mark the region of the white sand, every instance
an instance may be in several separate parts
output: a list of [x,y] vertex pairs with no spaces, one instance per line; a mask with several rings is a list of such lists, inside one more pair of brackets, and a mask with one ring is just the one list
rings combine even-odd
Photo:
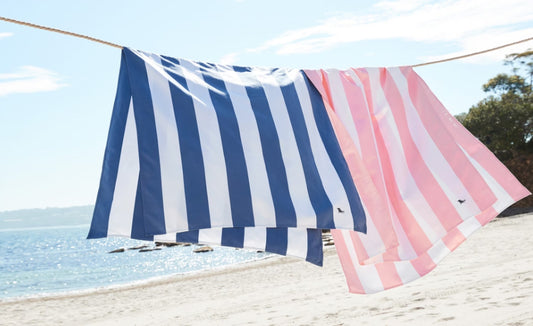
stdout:
[[533,325],[533,214],[496,220],[476,233],[440,264],[434,271],[422,278],[405,286],[372,295],[349,294],[335,250],[328,250],[325,255],[325,266],[321,268],[289,258],[270,259],[225,270],[186,276],[178,276],[150,284],[111,290],[101,290],[84,294],[60,296],[0,303],[0,325],[178,325],[229,325],[248,324],[271,325],[458,325]]

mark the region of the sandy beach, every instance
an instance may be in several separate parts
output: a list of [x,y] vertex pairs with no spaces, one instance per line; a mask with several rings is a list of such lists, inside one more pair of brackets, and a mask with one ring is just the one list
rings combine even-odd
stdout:
[[477,232],[426,276],[405,286],[372,295],[349,294],[335,249],[326,249],[324,267],[320,268],[305,262],[285,257],[274,258],[224,269],[183,276],[175,276],[148,283],[112,289],[101,289],[90,292],[49,297],[0,302],[1,325],[228,325],[414,325],[533,325],[533,213],[495,220]]

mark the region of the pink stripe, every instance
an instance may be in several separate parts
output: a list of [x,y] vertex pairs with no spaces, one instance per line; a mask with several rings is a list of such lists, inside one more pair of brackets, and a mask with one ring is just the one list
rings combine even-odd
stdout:
[[443,242],[450,251],[451,251],[455,250],[458,246],[466,240],[466,238],[460,231],[457,227],[455,228],[448,231],[448,232],[442,239]]
[[357,273],[355,269],[357,262],[353,262],[348,250],[346,246],[344,237],[341,231],[333,229],[331,231],[334,241],[335,245],[345,276],[348,286],[350,292],[362,294],[366,293],[361,283]]
[[375,267],[382,282],[384,290],[389,289],[403,284],[403,283],[393,263],[389,262],[382,263],[376,263]]
[[348,234],[350,234],[350,240],[351,240],[350,244],[353,246],[358,257],[358,263],[361,264],[370,258],[361,240],[360,236],[357,232],[353,231],[352,231]]
[[[428,94],[432,94],[430,90],[423,83],[418,75],[409,67],[402,67],[401,70],[408,82],[409,93],[411,100],[430,136],[476,203],[478,207],[482,210],[492,205],[496,201],[496,197],[480,174],[459,147],[458,143],[462,144],[467,139],[462,139],[456,143],[455,134],[442,127],[454,122],[460,125],[455,119],[446,121],[442,119],[445,111],[447,119],[452,116],[442,107],[431,95],[428,99]],[[469,138],[474,138],[469,134]]]
[[323,71],[321,70],[304,70],[304,71],[306,75],[310,80],[315,88],[318,90],[321,95],[323,100],[324,100],[325,104],[329,105],[331,109],[334,109],[328,97],[328,93],[326,91],[326,87],[324,83],[323,82],[323,74],[322,76]]
[[365,207],[372,215],[377,216],[387,214],[385,201],[380,196],[369,174],[358,153],[358,151],[349,134],[340,120],[336,115],[328,104],[326,104],[326,109],[336,135],[343,154],[347,162],[351,174],[361,199],[364,203]]
[[385,252],[382,256],[383,261],[400,261],[400,259],[398,249],[400,247],[394,247],[396,248],[391,248]]
[[[364,202],[365,208],[369,213],[370,216],[387,216],[386,204],[385,199],[380,196],[361,158],[355,145],[344,125],[337,116],[329,103],[325,101],[325,107],[333,127],[343,154],[345,158],[362,202]],[[358,258],[363,262],[365,256],[368,258],[368,254]],[[326,81],[322,82],[327,85]]]
[[428,273],[436,267],[436,265],[431,258],[427,252],[426,252],[421,255],[415,259],[411,260],[411,263],[417,272],[420,276],[421,277]]
[[[424,81],[410,68],[405,67],[401,70],[408,76],[409,84],[413,84],[418,91],[413,93],[412,97],[416,97],[418,102],[422,105],[430,105],[438,115],[439,123],[443,125],[456,142],[461,144],[466,151],[504,188],[515,201],[517,201],[531,193],[520,184],[512,174],[486,147],[455,119],[444,107],[431,91]],[[481,206],[485,208],[491,205]]]
[[385,145],[384,140],[373,112],[373,107],[369,79],[368,75],[364,69],[353,69],[363,84],[372,117],[372,122],[375,132],[378,148],[380,155],[385,178],[388,182],[388,191],[390,200],[397,213],[400,222],[408,238],[417,254],[424,252],[423,248],[430,248],[431,242],[427,237],[408,208],[400,194],[393,172],[390,159]]
[[[377,146],[375,142],[371,127],[371,123],[368,111],[368,106],[366,102],[362,91],[346,73],[341,73],[341,80],[347,100],[359,138],[363,161],[366,166],[379,193],[380,197],[386,199],[387,197],[383,176],[381,172],[380,163],[377,151]],[[391,213],[387,204],[385,208],[387,210],[386,214],[379,215],[375,214],[371,214],[372,220],[386,249],[398,246],[398,240],[391,225],[392,222],[390,218]]]
[[[397,127],[409,170],[422,195],[433,211],[443,227],[448,230],[456,226],[462,222],[462,219],[434,176],[427,166],[414,141],[409,130],[407,118],[403,101],[398,89],[391,75],[385,68],[380,71],[380,82],[384,91],[385,96],[390,106]],[[429,248],[421,248],[425,250]]]
[[[385,198],[380,195],[374,184],[359,155],[354,143],[344,125],[337,116],[331,106],[332,101],[330,97],[329,86],[326,76],[323,74],[319,74],[313,71],[306,71],[307,75],[315,85],[319,85],[317,88],[322,94],[327,112],[346,160],[362,201],[365,205],[365,209],[369,213],[367,218],[379,217],[386,218],[390,215],[387,209]],[[358,257],[359,262],[363,262],[370,258],[362,243],[359,235],[355,232],[351,232],[351,242]],[[394,237],[388,245],[394,247],[398,245],[397,241],[394,234],[394,230],[390,230]],[[329,98],[323,96],[328,93]]]
[[331,93],[329,85],[327,79],[327,74],[324,70],[320,70],[322,79],[322,86],[324,89],[325,97],[323,96],[327,101],[329,104],[332,110],[334,111],[335,109],[333,106],[333,102]]
[[500,213],[493,208],[494,207],[490,207],[488,208],[480,214],[476,216],[476,218],[481,225],[482,226],[486,225],[488,223],[493,219]]

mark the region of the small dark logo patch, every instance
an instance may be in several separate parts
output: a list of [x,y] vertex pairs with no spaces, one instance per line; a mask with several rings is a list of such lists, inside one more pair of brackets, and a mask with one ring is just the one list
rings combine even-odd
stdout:
[[467,201],[464,199],[458,199],[457,202],[458,200],[459,204],[462,204]]
[[344,213],[344,210],[340,209],[342,208],[337,208],[338,212],[340,213]]

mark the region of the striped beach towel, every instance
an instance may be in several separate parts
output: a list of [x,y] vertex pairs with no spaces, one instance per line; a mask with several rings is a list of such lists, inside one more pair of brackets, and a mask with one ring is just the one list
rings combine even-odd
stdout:
[[301,257],[314,262],[321,262],[320,229],[338,228],[366,232],[364,211],[347,163],[340,148],[318,91],[310,84],[303,71],[294,69],[265,69],[209,64],[145,53],[127,48],[123,50],[118,89],[107,144],[99,192],[88,238],[118,236],[149,240],[160,238],[197,236],[200,241],[249,247]]
[[448,254],[464,241],[468,236],[495,217],[500,212],[529,193],[490,151],[472,135],[443,107],[420,77],[409,67],[337,70],[306,70],[307,75],[320,92],[328,108],[335,112],[333,124],[341,144],[346,143],[345,153],[354,150],[360,155],[379,192],[379,196],[386,201],[387,214],[373,214],[367,209],[367,234],[344,230],[332,230],[333,236],[350,291],[356,293],[373,293],[404,284],[427,274]]
[[426,274],[470,235],[508,206],[529,194],[493,154],[448,113],[422,80],[410,67],[310,70],[254,68],[203,63],[152,54],[124,48],[117,94],[113,112],[97,201],[88,238],[119,236],[152,241],[178,241],[257,249],[301,258],[318,265],[322,265],[321,229],[331,229],[349,289],[352,293],[374,293],[410,282]]

